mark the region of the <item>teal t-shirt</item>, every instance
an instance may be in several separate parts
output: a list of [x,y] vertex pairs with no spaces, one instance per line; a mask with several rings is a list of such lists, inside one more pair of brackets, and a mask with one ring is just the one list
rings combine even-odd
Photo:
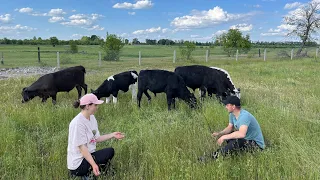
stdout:
[[240,112],[240,116],[239,114],[238,121],[232,113],[229,114],[229,123],[233,124],[234,128],[238,131],[240,127],[240,126],[244,125],[248,126],[247,132],[245,138],[243,139],[249,140],[253,140],[258,144],[260,148],[264,149],[265,147],[264,139],[262,133],[260,126],[256,119],[252,114],[245,110],[241,109]]

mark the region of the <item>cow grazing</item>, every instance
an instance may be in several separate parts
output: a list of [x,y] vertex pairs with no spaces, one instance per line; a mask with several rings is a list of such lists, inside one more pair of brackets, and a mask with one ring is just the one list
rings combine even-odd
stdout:
[[216,94],[217,98],[221,100],[228,96],[233,95],[240,97],[240,89],[236,89],[232,81],[228,72],[220,68],[203,66],[201,65],[193,65],[189,66],[185,66],[177,67],[174,72],[179,75],[183,78],[187,86],[194,90],[199,88],[202,97],[204,97],[207,90],[210,97],[214,94]]
[[68,68],[52,73],[41,76],[38,80],[28,87],[23,88],[22,93],[23,98],[22,103],[26,102],[32,99],[37,96],[42,97],[42,102],[46,102],[48,98],[52,97],[52,103],[56,105],[56,94],[59,92],[67,92],[71,91],[75,86],[78,92],[78,100],[81,96],[82,87],[87,94],[87,86],[85,83],[85,74],[86,72],[84,66],[77,66]]
[[91,90],[92,93],[96,95],[98,99],[103,98],[101,97],[106,97],[106,103],[109,103],[113,98],[113,103],[117,103],[118,94],[119,90],[126,92],[130,89],[132,89],[132,99],[136,99],[136,94],[138,74],[137,71],[127,71],[111,76],[107,79],[95,90]]
[[148,98],[149,103],[151,99],[151,98],[147,91],[149,90],[154,93],[159,93],[163,92],[166,93],[167,98],[168,110],[172,110],[171,109],[172,102],[175,109],[175,98],[179,98],[183,100],[188,103],[191,108],[194,108],[196,105],[196,100],[195,96],[191,93],[189,91],[186,86],[186,85],[181,77],[172,72],[171,72],[164,70],[141,70],[139,74],[138,81],[138,96],[137,94],[138,105],[140,108],[140,103],[142,96],[143,92]]

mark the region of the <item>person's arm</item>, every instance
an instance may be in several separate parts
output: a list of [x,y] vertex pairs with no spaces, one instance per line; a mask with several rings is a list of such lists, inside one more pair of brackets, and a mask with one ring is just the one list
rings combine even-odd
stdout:
[[95,161],[94,160],[91,154],[90,154],[88,149],[87,146],[83,145],[80,145],[79,147],[80,151],[83,156],[88,162],[92,167],[93,172],[95,175],[96,176],[100,175],[99,168]]
[[112,138],[120,139],[124,138],[124,135],[120,132],[112,132],[114,133],[107,134],[100,136],[96,139],[96,142],[102,142],[108,140]]
[[248,127],[247,125],[244,125],[240,126],[240,127],[239,131],[236,131],[230,134],[225,135],[221,136],[218,140],[218,144],[220,145],[222,144],[224,140],[235,139],[237,139],[244,138],[246,135]]
[[232,132],[233,128],[233,124],[229,123],[227,127],[223,130],[222,131],[213,133],[212,136],[220,136],[228,134]]

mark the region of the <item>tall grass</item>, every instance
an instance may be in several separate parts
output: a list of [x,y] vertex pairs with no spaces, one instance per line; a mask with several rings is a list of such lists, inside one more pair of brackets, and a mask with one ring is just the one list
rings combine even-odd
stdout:
[[[320,95],[319,85],[320,77],[318,73],[320,69],[320,63],[307,59],[303,60],[262,62],[258,61],[212,61],[205,65],[221,67],[228,70],[236,86],[241,88],[243,108],[249,110],[258,120],[266,140],[267,147],[264,151],[219,159],[205,164],[197,162],[197,157],[214,150],[218,147],[215,139],[211,138],[208,125],[215,131],[223,129],[228,123],[228,114],[224,107],[213,99],[205,99],[200,109],[190,110],[184,102],[178,100],[177,109],[168,112],[164,93],[152,97],[151,105],[147,103],[147,98],[143,96],[141,109],[138,109],[136,103],[131,101],[131,93],[120,93],[118,105],[108,104],[101,104],[96,115],[101,133],[120,131],[126,133],[126,138],[120,141],[113,140],[99,144],[98,149],[111,146],[115,148],[115,156],[113,160],[113,164],[117,171],[114,179],[319,179],[320,141],[319,135],[320,129],[319,123],[320,107],[319,99]],[[25,104],[21,104],[21,90],[36,80],[38,76],[1,80],[0,91],[0,107],[1,111],[0,130],[0,169],[1,179],[69,179],[66,161],[67,148],[68,126],[73,117],[79,113],[78,109],[72,108],[72,103],[77,97],[76,89],[66,93],[59,93],[56,106],[52,105],[50,99],[43,105],[38,97]],[[89,71],[86,76],[86,82],[89,88],[95,89],[110,75],[129,69],[141,70],[147,68],[156,68],[173,70],[176,65],[182,65],[188,63],[180,62],[174,65],[170,62],[165,61],[149,60],[140,67],[130,61],[109,63],[102,68],[95,70],[93,66],[84,65]],[[102,176],[98,179],[108,179],[110,176]]]

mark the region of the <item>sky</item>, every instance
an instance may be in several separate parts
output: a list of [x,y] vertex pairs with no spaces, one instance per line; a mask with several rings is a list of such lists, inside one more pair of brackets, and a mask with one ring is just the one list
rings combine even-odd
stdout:
[[299,1],[283,0],[168,0],[67,0],[42,1],[38,0],[2,0],[0,8],[0,38],[29,39],[35,36],[45,39],[54,36],[61,40],[78,39],[84,36],[90,36],[94,34],[99,36],[105,38],[107,32],[113,34],[129,39],[138,38],[142,43],[147,39],[159,39],[166,38],[174,40],[178,40],[183,39],[203,42],[210,41],[216,36],[233,28],[238,28],[244,35],[249,34],[252,41],[288,41],[297,40],[285,36],[286,32],[293,28],[283,23],[283,17],[294,11],[303,4],[309,2],[304,0]]

